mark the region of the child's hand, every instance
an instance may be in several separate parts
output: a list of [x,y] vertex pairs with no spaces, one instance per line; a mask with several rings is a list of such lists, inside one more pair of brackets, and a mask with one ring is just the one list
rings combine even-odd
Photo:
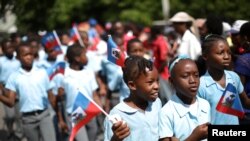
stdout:
[[128,136],[129,136],[130,132],[130,130],[126,122],[122,120],[120,116],[116,114],[111,116],[110,115],[110,119],[113,124],[112,129],[114,135],[113,136],[111,140],[112,141],[121,141]]
[[112,130],[114,134],[111,140],[112,141],[121,141],[128,136],[129,136],[130,132],[130,130],[126,122],[122,121],[120,121],[116,122],[114,125],[113,123]]
[[194,129],[192,133],[193,137],[194,137],[198,140],[201,140],[207,138],[208,134],[208,125],[211,124],[207,122],[207,123],[202,124],[198,126]]

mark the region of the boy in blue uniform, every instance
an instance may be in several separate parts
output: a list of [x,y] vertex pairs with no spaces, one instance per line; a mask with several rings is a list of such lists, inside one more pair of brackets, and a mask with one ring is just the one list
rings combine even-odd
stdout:
[[17,57],[20,61],[22,67],[17,71],[11,74],[11,76],[9,77],[5,87],[8,91],[5,93],[0,95],[0,101],[7,105],[11,107],[14,106],[17,95],[19,96],[20,111],[22,114],[22,121],[25,135],[29,141],[38,141],[41,137],[45,141],[55,141],[55,134],[53,125],[52,121],[49,117],[49,113],[47,109],[49,100],[55,108],[55,104],[53,95],[49,85],[49,78],[45,70],[39,69],[33,67],[34,56],[33,51],[29,44],[23,43],[18,47],[17,52]]

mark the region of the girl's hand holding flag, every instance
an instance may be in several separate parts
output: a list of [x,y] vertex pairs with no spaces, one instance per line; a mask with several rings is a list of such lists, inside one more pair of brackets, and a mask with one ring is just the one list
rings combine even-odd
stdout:
[[130,129],[127,124],[124,120],[122,120],[120,116],[116,114],[112,115],[110,115],[109,118],[109,120],[113,123],[112,130],[114,134],[111,140],[112,141],[118,141],[122,140],[121,141],[125,138],[130,135]]

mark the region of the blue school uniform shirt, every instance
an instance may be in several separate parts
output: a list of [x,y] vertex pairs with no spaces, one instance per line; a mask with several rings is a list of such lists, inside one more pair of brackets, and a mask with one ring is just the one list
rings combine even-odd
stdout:
[[210,122],[210,107],[209,103],[205,100],[197,96],[196,103],[197,101],[195,111],[190,108],[183,103],[176,94],[171,97],[171,98],[163,107],[161,110],[159,120],[159,132],[160,138],[173,137],[173,136],[177,138],[182,141],[189,137],[194,129],[199,125],[203,124],[207,122]]
[[[225,90],[226,89],[222,87],[216,82],[215,82],[207,71],[200,79],[200,84],[198,92],[198,96],[205,99],[210,103],[211,109],[211,124],[220,125],[238,125],[239,123],[238,117],[233,115],[223,113],[216,110],[216,107],[222,95]],[[226,85],[229,83],[233,84],[235,87],[237,91],[237,95],[238,94],[242,93],[244,89],[239,77],[235,72],[226,70],[224,71],[225,75]]]
[[20,67],[21,66],[19,60],[16,59],[16,57],[14,57],[11,59],[9,59],[5,56],[1,56],[0,59],[0,83],[3,83],[5,85],[8,78],[11,74],[12,73],[18,70]]
[[17,71],[11,74],[7,82],[5,87],[10,90],[16,92],[16,93],[19,97],[20,111],[24,113],[25,112],[29,112],[37,110],[42,110],[48,107],[48,95],[47,91],[49,90],[49,78],[45,70],[33,67],[31,71],[29,72],[28,72],[21,68]]
[[76,98],[79,91],[84,90],[85,94],[89,96],[91,98],[93,98],[93,92],[97,90],[98,86],[95,76],[95,73],[91,70],[87,69],[83,69],[79,71],[74,70],[69,67],[66,67],[63,82],[62,80],[61,87],[63,88],[66,95],[66,110],[68,114],[71,114],[73,111],[73,106]]
[[[160,110],[162,106],[161,107],[161,102],[159,98],[153,102],[149,102],[149,104],[145,111],[145,113],[129,106],[125,103],[123,101],[121,102],[117,105],[110,111],[110,115],[117,114],[127,123],[129,128],[130,128],[130,135],[123,140],[124,141],[158,141],[159,137],[158,130],[158,119]],[[106,117],[104,124],[105,129],[104,136],[104,141],[110,141],[110,140],[113,135],[112,126],[113,124]]]

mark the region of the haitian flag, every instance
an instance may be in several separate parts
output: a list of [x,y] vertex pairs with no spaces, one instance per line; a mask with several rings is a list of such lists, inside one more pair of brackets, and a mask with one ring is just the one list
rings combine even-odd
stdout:
[[84,45],[79,33],[77,28],[75,24],[70,30],[70,40],[71,40],[69,44],[71,45],[78,41],[79,41],[80,44],[83,48],[84,46]]
[[42,38],[41,42],[44,47],[48,49],[52,49],[51,48],[57,52],[58,52],[58,54],[62,53],[61,46],[60,48],[61,44],[55,31],[48,33],[42,37]]
[[60,73],[63,74],[64,74],[66,66],[66,63],[64,62],[59,62],[55,64],[51,67],[47,69],[47,72],[49,76],[49,79],[52,80],[55,75]]
[[237,116],[241,118],[243,118],[245,113],[244,112],[243,108],[240,101],[239,96],[237,93],[235,86],[230,83],[228,83],[228,84],[216,107],[216,110],[220,112]]
[[73,111],[71,117],[72,115],[72,126],[73,126],[70,137],[70,141],[73,141],[79,129],[86,124],[93,118],[103,111],[93,100],[85,95],[79,91],[75,100],[73,107]]
[[75,42],[79,40],[77,39],[79,39],[77,34],[77,30],[76,26],[73,26],[70,30],[70,37],[72,42]]
[[108,55],[106,56],[108,56],[108,60],[113,63],[122,67],[124,66],[125,58],[126,57],[124,52],[122,52],[113,40],[110,34],[108,37],[107,44],[108,50],[107,48],[108,53],[107,51]]

